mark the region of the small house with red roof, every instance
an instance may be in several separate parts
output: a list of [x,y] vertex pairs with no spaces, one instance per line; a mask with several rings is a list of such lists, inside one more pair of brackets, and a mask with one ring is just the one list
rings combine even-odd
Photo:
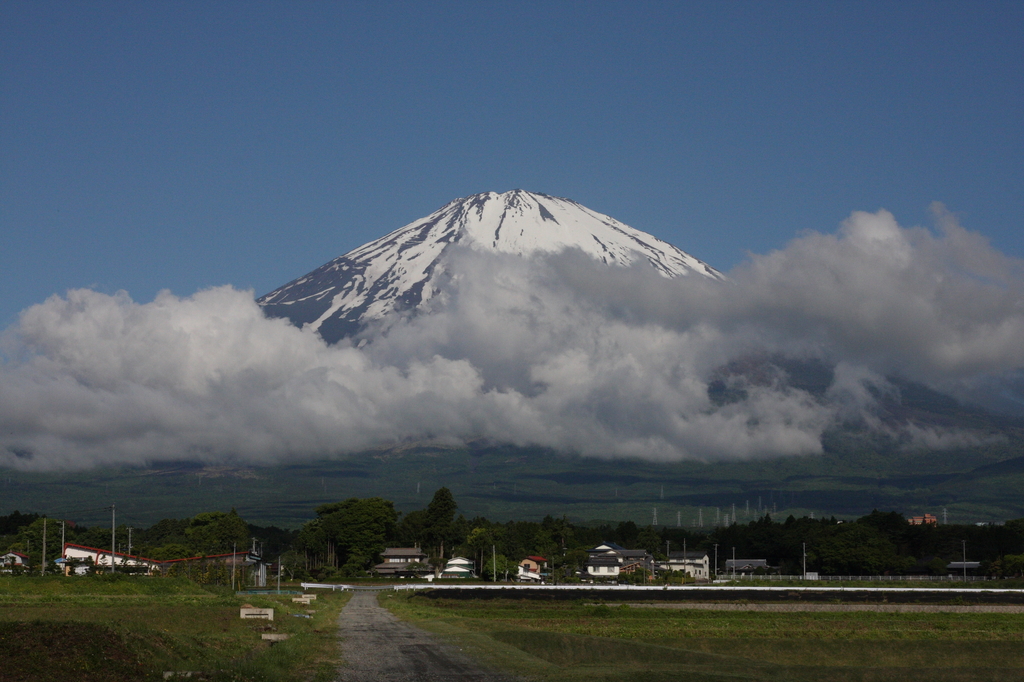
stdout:
[[523,582],[541,582],[547,571],[547,559],[541,556],[535,555],[531,555],[519,562],[517,578]]
[[27,565],[29,560],[28,555],[17,551],[9,551],[0,556],[0,567],[7,568],[12,568],[16,566],[23,566]]

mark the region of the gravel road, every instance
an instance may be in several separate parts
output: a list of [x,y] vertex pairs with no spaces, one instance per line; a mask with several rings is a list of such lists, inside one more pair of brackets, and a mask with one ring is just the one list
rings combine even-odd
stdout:
[[486,671],[466,656],[456,647],[443,643],[435,636],[399,620],[378,604],[376,591],[356,591],[339,616],[339,633],[345,665],[339,671],[338,682],[433,682],[452,681],[507,682],[510,678]]

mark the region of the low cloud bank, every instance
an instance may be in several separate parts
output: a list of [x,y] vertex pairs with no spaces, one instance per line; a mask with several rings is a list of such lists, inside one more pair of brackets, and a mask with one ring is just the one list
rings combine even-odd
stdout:
[[[644,266],[609,268],[575,252],[532,261],[468,250],[451,253],[448,283],[425,314],[386,321],[386,327],[333,347],[282,320],[266,319],[250,293],[223,286],[182,298],[164,292],[149,304],[79,289],[29,308],[4,335],[4,361],[0,368],[0,465],[29,470],[67,469],[174,458],[262,463],[351,452],[412,440],[459,442],[480,438],[519,444],[537,444],[599,457],[634,456],[657,460],[749,458],[819,452],[824,431],[842,421],[857,420],[875,429],[894,430],[873,416],[878,398],[897,391],[884,377],[896,374],[962,397],[986,400],[1019,411],[1024,355],[1024,261],[1004,256],[937,207],[938,231],[900,227],[888,212],[853,214],[836,234],[807,233],[777,252],[752,256],[722,284],[693,276],[668,281]],[[823,393],[794,386],[781,370],[730,371],[726,368],[777,355],[820,359],[835,368]],[[977,442],[978,436],[907,423],[898,435],[927,447],[954,447]],[[731,399],[716,401],[710,386],[723,386]]]

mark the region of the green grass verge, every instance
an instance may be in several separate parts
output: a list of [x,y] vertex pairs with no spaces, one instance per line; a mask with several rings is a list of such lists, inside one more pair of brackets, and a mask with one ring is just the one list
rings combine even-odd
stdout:
[[642,673],[645,679],[666,680],[685,674],[703,680],[884,681],[991,681],[1024,679],[1024,614],[878,613],[779,613],[716,611],[686,611],[534,602],[429,600],[423,597],[396,594],[382,597],[380,602],[401,617],[456,642],[491,665],[542,680],[611,680]]
[[[0,676],[6,682],[43,682],[73,679],[80,682],[163,679],[164,671],[193,671],[192,680],[232,680],[251,682],[294,682],[311,680],[322,682],[333,679],[340,662],[336,628],[337,615],[349,596],[343,593],[322,595],[309,606],[291,603],[291,595],[237,595],[224,588],[204,588],[184,580],[136,577],[113,579],[52,577],[28,580],[19,577],[0,579]],[[239,619],[239,607],[244,604],[275,609],[275,621]],[[262,639],[264,633],[289,634],[289,640],[272,644]]]

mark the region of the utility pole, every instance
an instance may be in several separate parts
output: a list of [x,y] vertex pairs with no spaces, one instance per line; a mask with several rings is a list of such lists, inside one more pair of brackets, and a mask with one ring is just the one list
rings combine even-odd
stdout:
[[41,571],[40,575],[44,575],[46,563],[46,541],[47,519],[48,518],[44,517],[44,525],[42,541],[42,552]]
[[963,578],[965,583],[967,582],[966,579],[966,541],[962,539],[963,562],[962,560],[963,568]]
[[803,549],[803,578],[805,581],[807,577],[806,564],[806,542],[802,543]]
[[233,543],[232,562],[232,566],[231,581],[232,591],[235,591],[235,574],[237,562],[237,543]]
[[132,533],[133,529],[130,525],[128,528],[128,551],[127,553],[130,558],[132,552]]
[[281,557],[279,554],[278,565],[277,588],[278,595],[280,594],[281,584]]
[[735,579],[736,565],[735,552],[735,548],[733,545],[732,550],[732,575],[734,581]]
[[112,503],[111,507],[112,517],[111,534],[112,532],[111,541],[111,573],[115,573],[115,561],[116,539],[115,507],[116,506]]
[[492,572],[493,580],[496,584],[497,581],[496,577],[497,573],[496,556],[496,552],[495,545],[492,545]]
[[717,565],[718,557],[718,546],[719,546],[716,542],[714,545],[714,552],[715,562],[714,569],[715,577],[717,580],[718,563]]

